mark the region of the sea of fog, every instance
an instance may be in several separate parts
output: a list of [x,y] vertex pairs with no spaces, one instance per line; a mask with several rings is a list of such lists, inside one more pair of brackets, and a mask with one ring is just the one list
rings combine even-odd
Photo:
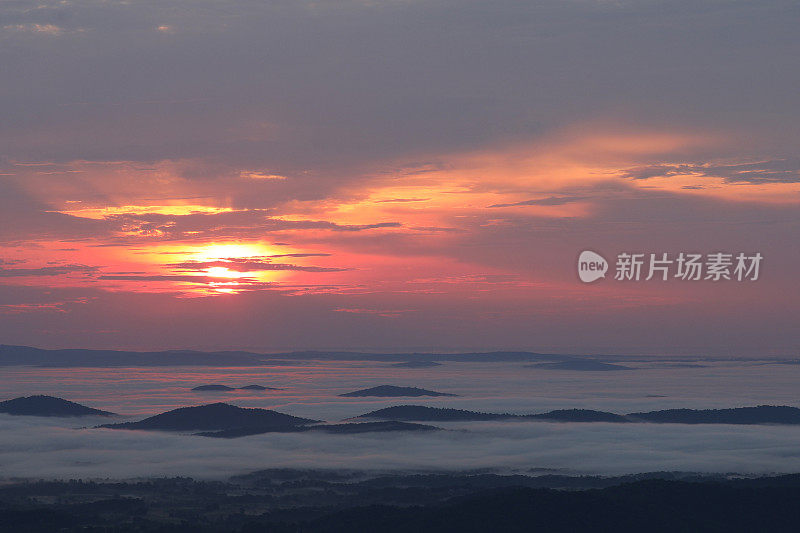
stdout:
[[[181,475],[214,479],[265,468],[335,468],[414,471],[487,469],[518,473],[617,474],[656,471],[735,472],[751,474],[800,472],[800,427],[712,425],[519,422],[436,423],[449,431],[340,435],[319,432],[258,435],[229,440],[168,433],[98,429],[91,426],[109,421],[101,418],[61,419],[0,415],[0,478],[120,478]],[[174,408],[222,401],[244,407],[262,407],[302,417],[338,421],[390,405],[416,404],[495,412],[534,413],[563,408],[588,408],[623,413],[680,407],[717,408],[766,404],[800,406],[796,388],[800,378],[800,365],[747,361],[705,362],[696,367],[676,366],[669,362],[625,363],[634,370],[601,372],[548,370],[519,363],[473,363],[447,362],[435,368],[406,369],[379,362],[314,362],[243,368],[175,367],[163,368],[0,368],[0,399],[36,394],[52,395],[124,415],[120,420],[134,420]],[[414,386],[460,395],[441,398],[342,398],[338,394],[383,384]],[[190,388],[211,382],[236,387],[253,384],[282,388],[276,391],[192,392]]]

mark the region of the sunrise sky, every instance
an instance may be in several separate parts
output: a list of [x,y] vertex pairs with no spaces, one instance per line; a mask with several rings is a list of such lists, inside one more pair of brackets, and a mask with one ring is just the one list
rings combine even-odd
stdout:
[[[798,354],[800,343],[800,151],[800,4],[793,0],[693,1],[507,0],[53,1],[0,3],[0,343],[47,347],[245,349],[463,350],[518,349],[580,353]],[[760,252],[765,258],[756,282],[579,282],[575,262],[585,248],[613,257],[620,252]]]

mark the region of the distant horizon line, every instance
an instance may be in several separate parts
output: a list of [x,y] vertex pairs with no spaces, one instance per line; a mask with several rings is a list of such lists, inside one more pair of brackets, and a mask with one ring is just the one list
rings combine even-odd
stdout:
[[636,357],[648,358],[673,358],[699,360],[781,360],[800,359],[800,352],[794,354],[782,349],[780,353],[763,353],[769,350],[755,354],[741,354],[714,352],[707,349],[667,352],[648,352],[623,348],[616,350],[581,350],[567,351],[542,348],[485,348],[463,347],[458,348],[416,347],[401,349],[366,347],[302,348],[260,348],[256,347],[236,348],[165,348],[153,349],[131,348],[59,347],[48,347],[0,342],[0,351],[4,348],[22,348],[52,352],[65,351],[112,352],[144,354],[177,353],[219,354],[228,353],[245,353],[255,355],[282,355],[310,353],[338,353],[352,355],[457,355],[480,354],[524,354],[575,357],[611,358],[618,357],[629,359]]

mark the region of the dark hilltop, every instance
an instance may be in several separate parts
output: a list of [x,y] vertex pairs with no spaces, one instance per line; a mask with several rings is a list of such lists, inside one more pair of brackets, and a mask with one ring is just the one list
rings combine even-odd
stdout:
[[175,431],[195,431],[230,430],[252,428],[265,428],[280,429],[320,422],[316,420],[308,419],[293,416],[266,409],[250,408],[243,408],[223,403],[214,403],[207,405],[179,408],[134,422],[128,422],[112,424],[105,424],[97,427],[115,429],[144,430]]
[[332,424],[301,425],[279,428],[244,428],[197,433],[198,436],[221,438],[236,438],[267,433],[308,432],[314,431],[327,433],[340,434],[381,433],[403,431],[433,431],[442,429],[435,426],[396,421],[381,421],[375,422]]
[[710,424],[800,424],[800,409],[788,406],[778,406],[760,405],[762,406],[721,409],[671,409],[656,411],[635,413],[631,413],[626,416],[632,420],[658,423]]
[[502,420],[535,420],[565,422],[630,422],[627,418],[621,415],[607,412],[583,409],[572,409],[556,410],[540,414],[523,415],[504,413],[488,413],[449,408],[442,408],[414,405],[403,405],[381,409],[355,417],[360,419],[403,420],[426,421],[479,421]]
[[401,405],[384,408],[355,417],[355,419],[366,419],[412,421],[445,421],[534,420],[560,422],[662,423],[689,424],[735,424],[744,425],[771,424],[794,425],[800,424],[800,409],[788,406],[765,406],[699,410],[691,409],[671,409],[638,413],[622,414],[586,409],[560,409],[538,414],[530,414],[488,413],[449,408],[443,408],[415,405]]
[[195,432],[198,436],[222,438],[234,438],[275,432],[290,433],[313,431],[340,434],[353,434],[371,432],[411,431],[425,431],[438,430],[438,427],[399,421],[387,421],[358,423],[326,424],[322,421],[297,417],[270,410],[242,408],[224,403],[216,403],[200,406],[180,408],[134,422],[101,425],[97,428],[138,430]]
[[383,385],[355,391],[338,395],[341,397],[419,397],[423,396],[442,397],[451,397],[458,396],[455,394],[438,392],[415,387],[406,387],[387,385]]
[[278,388],[268,387],[253,384],[241,387],[234,387],[218,384],[210,384],[206,385],[197,386],[191,389],[192,391],[201,392],[225,392],[237,390],[253,390],[257,391],[272,390],[282,390]]
[[21,397],[0,402],[0,413],[22,416],[59,417],[102,416],[112,416],[115,414],[110,412],[92,408],[60,398],[43,395],[34,395],[36,396]]

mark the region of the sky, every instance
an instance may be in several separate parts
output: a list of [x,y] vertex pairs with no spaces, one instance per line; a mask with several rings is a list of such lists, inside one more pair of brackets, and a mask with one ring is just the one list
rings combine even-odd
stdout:
[[[800,3],[787,0],[666,1],[518,0],[231,1],[227,0],[7,1],[0,6],[0,343],[38,346],[142,349],[344,349],[377,351],[522,349],[568,353],[797,355],[799,340],[800,119]],[[682,253],[763,255],[758,280],[614,280],[615,258],[621,253]],[[575,263],[582,250],[596,250],[611,263],[608,276],[590,284],[579,281]]]

